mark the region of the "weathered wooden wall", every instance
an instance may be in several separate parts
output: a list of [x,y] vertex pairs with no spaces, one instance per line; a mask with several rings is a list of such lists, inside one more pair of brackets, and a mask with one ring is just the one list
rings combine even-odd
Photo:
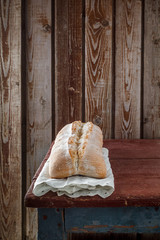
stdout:
[[[24,239],[33,240],[37,239],[37,214],[36,210],[23,209],[23,195],[30,184],[34,173],[42,160],[57,132],[66,124],[75,120],[92,121],[101,127],[105,138],[160,138],[160,0],[53,0],[30,0],[26,1],[18,0],[0,1],[0,144],[0,240],[19,240]],[[137,236],[133,234],[129,239],[154,239],[154,237],[145,235]]]
[[[25,9],[25,37],[26,57],[25,61],[26,83],[26,164],[26,187],[28,188],[32,180],[32,178],[41,161],[41,158],[45,155],[46,151],[50,144],[52,140],[52,85],[51,46],[51,0],[42,0],[34,1],[30,0],[26,2]],[[26,209],[26,236],[29,236],[30,239],[37,239],[37,231],[34,229],[37,229],[37,211],[34,209]]]
[[1,1],[0,4],[0,239],[4,240],[13,239],[21,239],[22,235],[22,195],[21,186],[22,188],[21,177],[21,136],[21,0],[16,0],[14,1]]

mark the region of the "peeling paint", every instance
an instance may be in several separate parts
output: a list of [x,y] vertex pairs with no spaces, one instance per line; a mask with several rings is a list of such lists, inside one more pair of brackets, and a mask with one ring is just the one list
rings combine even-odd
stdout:
[[146,228],[152,229],[156,229],[160,227],[159,225],[154,225],[156,226],[149,226]]
[[86,228],[91,228],[89,229],[94,228],[107,228],[109,226],[107,225],[87,225],[83,227]]
[[88,233],[90,232],[86,229],[78,228],[79,227],[75,227],[71,229],[71,231],[76,232],[81,232]]
[[128,226],[120,225],[114,225],[113,228],[134,228],[136,226],[132,225]]
[[154,233],[158,233],[160,230],[159,222],[160,216],[160,210],[155,211],[155,207],[116,207],[118,208],[110,207],[105,208],[93,208],[69,209],[71,208],[65,210],[65,228],[67,231],[82,232],[86,231],[89,232],[109,232],[109,231],[117,233],[134,233],[132,232],[144,233],[148,232],[149,233],[153,232]]

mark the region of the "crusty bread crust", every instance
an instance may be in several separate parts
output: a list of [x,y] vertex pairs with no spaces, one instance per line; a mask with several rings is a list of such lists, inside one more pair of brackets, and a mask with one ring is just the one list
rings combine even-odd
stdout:
[[64,178],[70,176],[72,176],[75,172],[76,171],[74,162],[73,158],[71,158],[68,147],[68,141],[72,134],[71,124],[69,124],[64,127],[61,130],[57,135],[49,158],[49,175],[53,178]]
[[94,124],[88,134],[84,136],[84,142],[81,149],[82,154],[80,155],[79,162],[78,174],[97,178],[105,178],[106,176],[106,165],[103,156],[102,152],[102,148],[103,142],[102,133],[99,127],[95,125]]
[[53,178],[63,178],[75,175],[81,175],[98,178],[106,178],[106,167],[102,152],[103,137],[101,129],[97,126],[90,122],[84,123],[80,121],[76,121],[67,125],[58,133],[53,147],[50,155],[49,170],[49,175]]

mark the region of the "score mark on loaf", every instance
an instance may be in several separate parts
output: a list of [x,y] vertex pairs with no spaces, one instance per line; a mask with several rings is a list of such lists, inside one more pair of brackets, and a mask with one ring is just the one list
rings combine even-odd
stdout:
[[83,123],[80,121],[76,121],[63,127],[57,135],[49,158],[49,174],[51,178],[65,178],[70,176],[79,175],[97,178],[105,178],[107,173],[106,172],[106,165],[103,156],[102,152],[103,138],[102,132],[100,128],[91,122]]

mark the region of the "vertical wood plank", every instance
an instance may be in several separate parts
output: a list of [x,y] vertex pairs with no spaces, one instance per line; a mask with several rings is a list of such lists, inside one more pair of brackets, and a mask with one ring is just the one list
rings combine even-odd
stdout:
[[117,0],[116,3],[116,44],[115,71],[115,138],[140,138],[140,121],[141,111],[140,107],[141,103],[140,101],[141,81],[141,9],[142,1],[138,0]]
[[0,1],[0,239],[7,240],[21,240],[22,234],[22,228],[21,224],[22,218],[21,189],[21,0],[9,1]]
[[[52,140],[52,100],[51,93],[52,89],[51,82],[51,17],[51,0],[29,0],[26,4],[26,70],[27,92],[27,121],[26,119],[27,125],[27,188],[28,188],[32,180],[33,175],[43,159],[49,147]],[[34,209],[28,209],[26,213],[26,239],[37,239],[37,211]]]
[[[143,138],[160,138],[160,1],[145,0],[144,21],[145,19],[144,26],[144,84],[143,82],[144,87],[143,94],[144,92],[143,99]],[[160,234],[141,234],[141,240],[156,240],[160,239]]]
[[82,109],[81,111],[82,106],[81,102],[82,96],[82,0],[78,1],[74,0],[56,0],[55,9],[55,104],[55,134],[66,124],[75,120],[82,120]]
[[145,0],[145,13],[144,20],[145,18],[144,29],[144,85],[144,102],[143,106],[144,110],[144,114],[143,118],[144,128],[143,127],[144,138],[160,138],[160,1]]
[[112,0],[87,0],[85,8],[86,8],[85,33],[85,91],[85,121],[91,121],[101,127],[103,132],[104,138],[111,138],[112,120],[112,68]]

